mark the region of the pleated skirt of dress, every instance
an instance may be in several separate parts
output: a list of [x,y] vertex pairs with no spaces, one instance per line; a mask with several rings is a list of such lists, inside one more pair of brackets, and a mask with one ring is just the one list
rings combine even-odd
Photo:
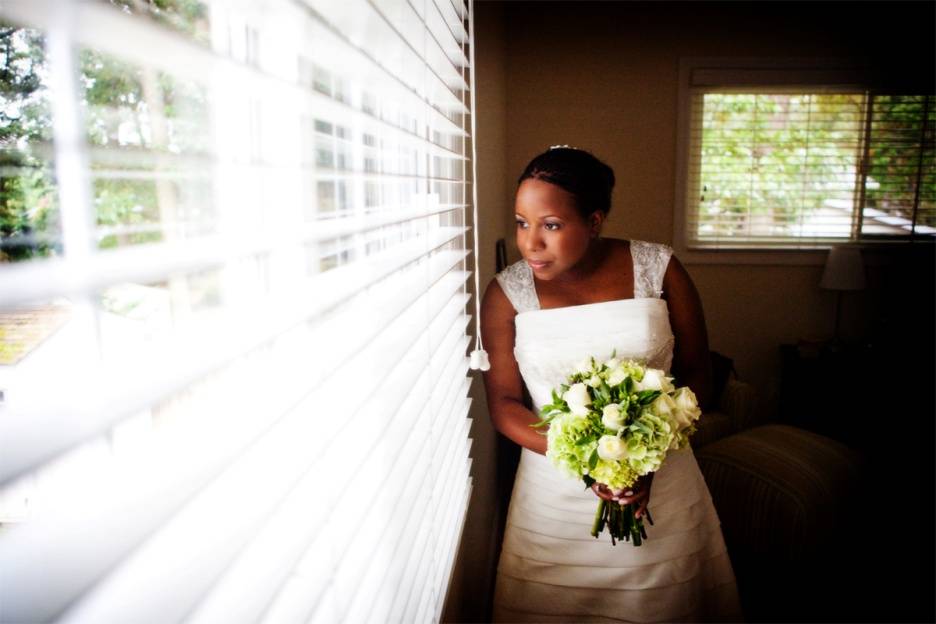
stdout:
[[493,618],[494,622],[635,622],[742,621],[734,573],[727,553],[717,514],[693,453],[689,448],[671,453],[654,478],[649,506],[655,524],[647,527],[648,539],[638,548],[627,542],[612,546],[606,531],[597,540],[589,534],[598,500],[580,481],[565,478],[542,456],[524,448],[516,476],[497,573]]

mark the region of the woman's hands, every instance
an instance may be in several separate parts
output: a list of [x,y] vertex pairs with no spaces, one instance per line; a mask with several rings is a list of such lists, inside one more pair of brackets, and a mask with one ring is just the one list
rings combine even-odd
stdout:
[[622,505],[635,504],[635,517],[639,519],[646,515],[654,473],[651,472],[646,475],[639,477],[632,487],[622,491],[620,491],[616,494],[605,485],[597,483],[593,484],[591,488],[596,495],[604,500]]

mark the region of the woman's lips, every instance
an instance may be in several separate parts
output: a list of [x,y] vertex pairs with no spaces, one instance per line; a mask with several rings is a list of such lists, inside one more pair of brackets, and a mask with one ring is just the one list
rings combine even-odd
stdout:
[[536,269],[541,269],[545,267],[551,263],[544,261],[539,262],[529,260],[527,261],[531,268]]

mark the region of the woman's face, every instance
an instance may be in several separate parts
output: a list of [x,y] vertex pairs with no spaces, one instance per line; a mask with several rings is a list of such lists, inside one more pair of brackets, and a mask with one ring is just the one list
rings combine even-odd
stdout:
[[593,232],[601,223],[600,212],[593,213],[591,222],[584,221],[576,209],[574,196],[560,187],[545,181],[530,178],[523,181],[518,188],[515,202],[517,247],[539,280],[551,280],[575,266],[585,255],[588,250]]

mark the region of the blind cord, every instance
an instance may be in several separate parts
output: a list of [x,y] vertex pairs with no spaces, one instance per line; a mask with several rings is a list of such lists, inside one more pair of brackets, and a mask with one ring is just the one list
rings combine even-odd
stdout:
[[480,328],[480,296],[478,224],[477,160],[476,139],[476,117],[475,76],[476,72],[475,55],[474,0],[470,0],[469,5],[469,10],[470,82],[469,86],[470,90],[471,119],[472,183],[473,245],[474,261],[475,309],[476,341],[476,349],[470,354],[470,369],[475,370],[487,371],[490,367],[488,355],[483,346]]

